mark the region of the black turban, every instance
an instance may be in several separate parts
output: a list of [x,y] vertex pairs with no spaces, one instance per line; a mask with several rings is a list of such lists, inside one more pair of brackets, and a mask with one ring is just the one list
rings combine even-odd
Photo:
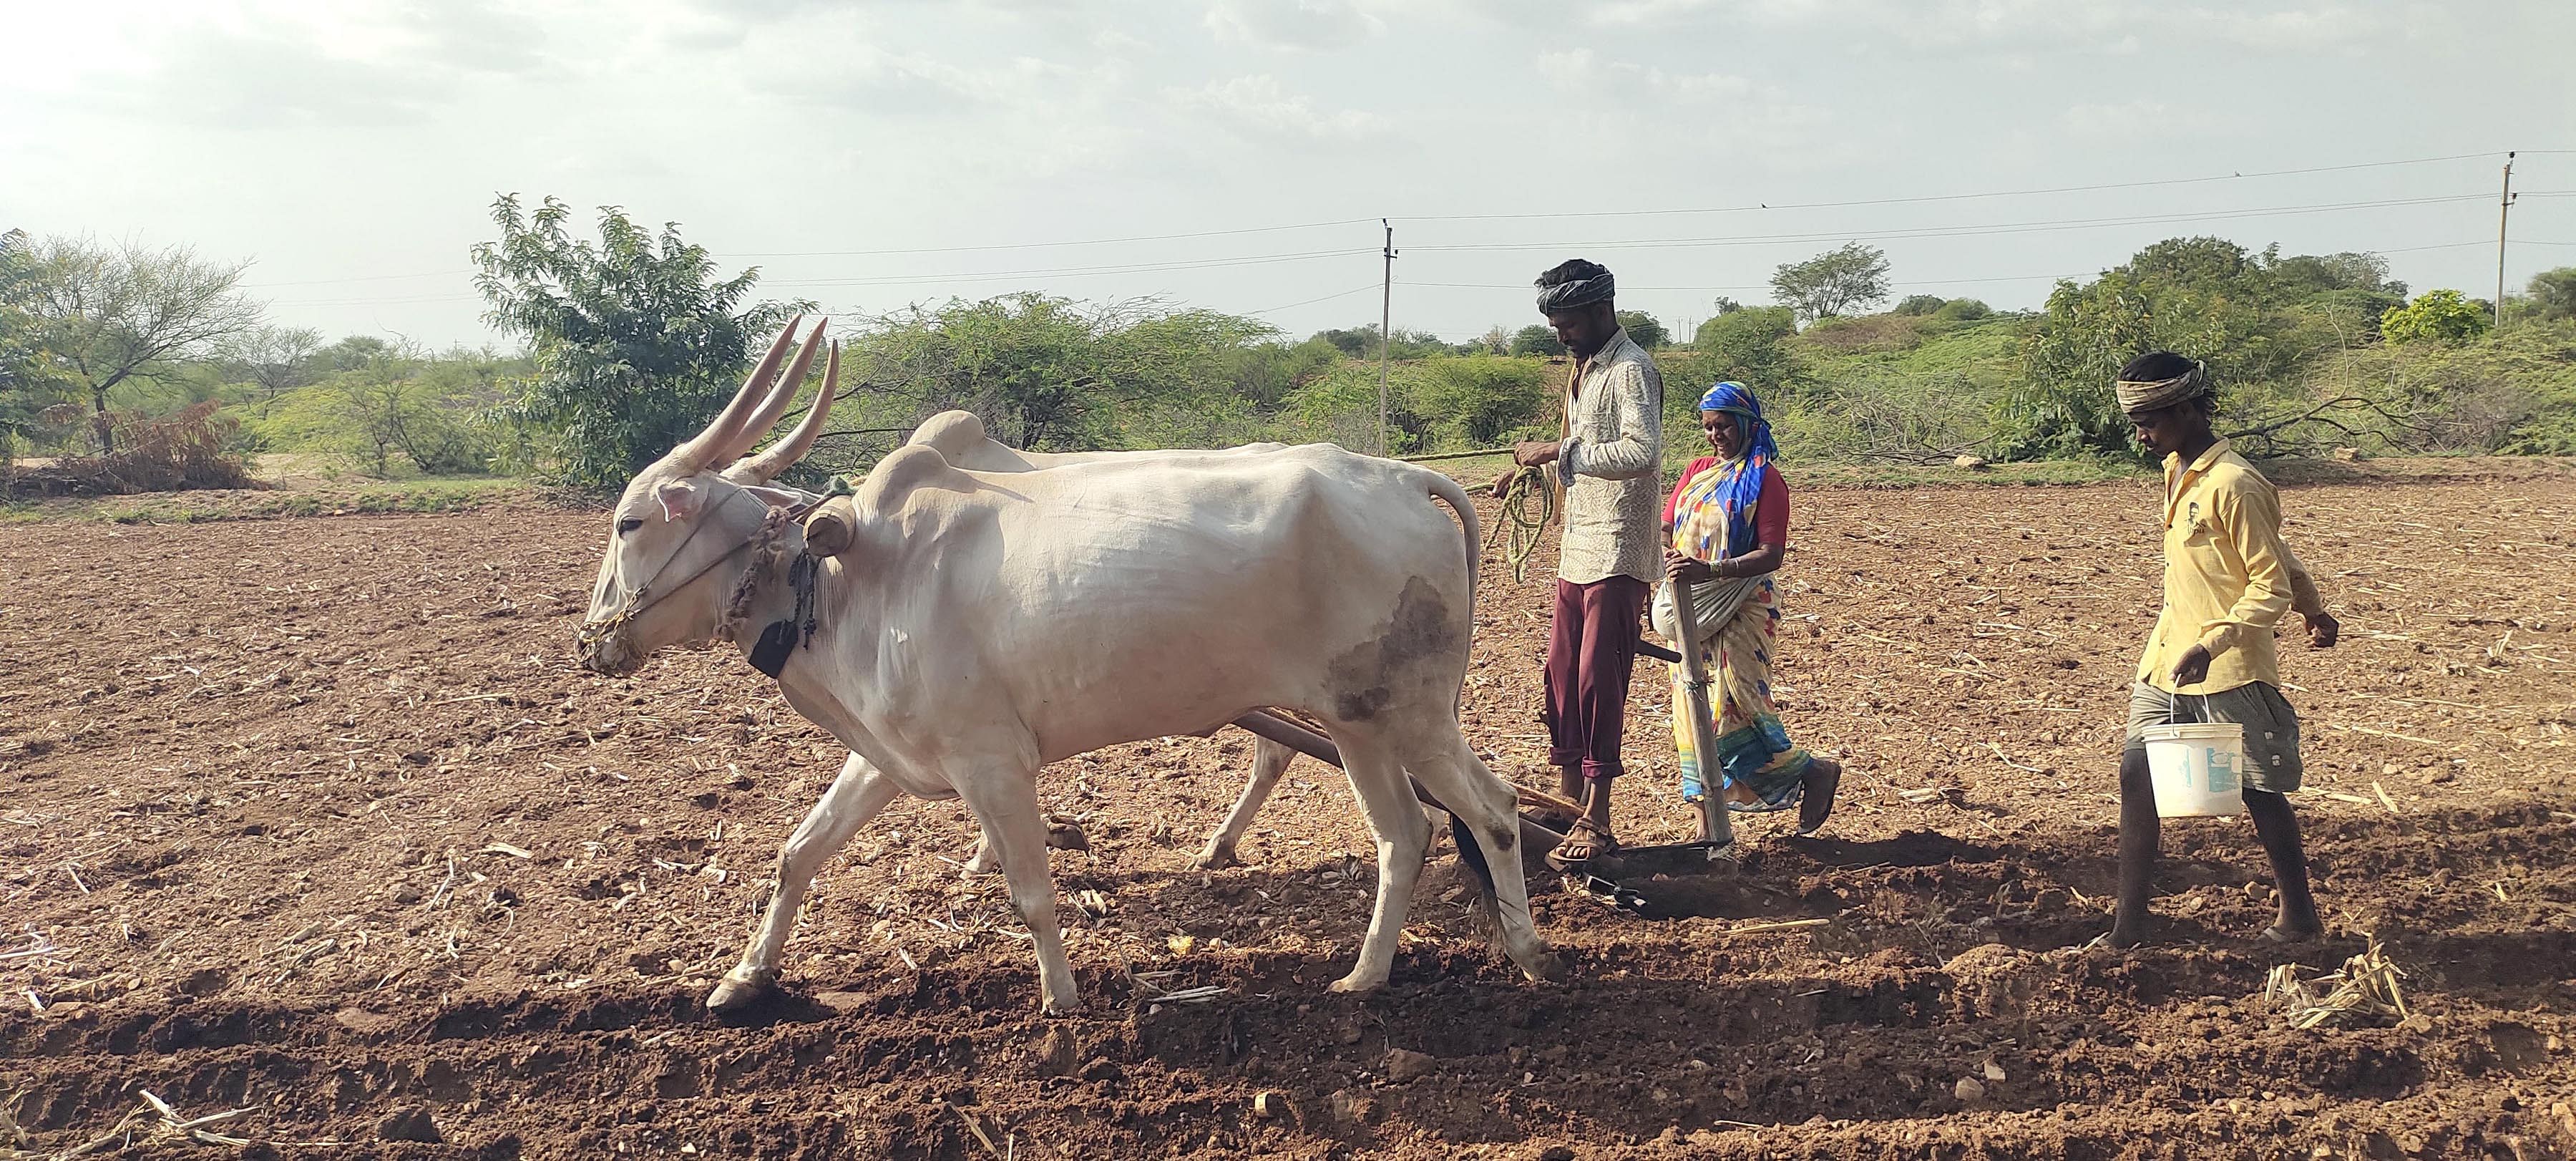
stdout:
[[1590,278],[1577,279],[1553,285],[1540,285],[1536,305],[1544,313],[1564,311],[1613,299],[1615,287],[1613,275],[1605,268],[1597,275]]

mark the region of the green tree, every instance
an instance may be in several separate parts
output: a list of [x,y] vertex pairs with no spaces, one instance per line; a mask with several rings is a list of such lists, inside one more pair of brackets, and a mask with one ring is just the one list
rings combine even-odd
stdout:
[[[1789,347],[1797,332],[1796,317],[1791,307],[1779,306],[1744,309],[1719,315],[1700,324],[1693,345],[1699,356],[1697,371],[1706,381],[1734,380],[1750,386],[1758,393],[1793,393],[1803,387],[1806,376]],[[1697,392],[1667,391],[1668,399],[1696,401]]]
[[1293,344],[1265,342],[1240,347],[1230,357],[1233,394],[1256,408],[1273,408],[1299,386],[1331,368],[1344,357],[1341,350],[1319,337]]
[[1096,306],[1028,291],[972,303],[956,299],[934,309],[915,308],[880,321],[861,345],[863,379],[923,415],[953,407],[976,411],[998,438],[1015,446],[1044,450],[1086,450],[1121,446],[1123,425],[1148,409],[1190,408],[1229,398],[1243,347],[1277,333],[1264,323],[1204,310],[1171,310],[1150,299]]
[[47,273],[26,233],[13,229],[0,234],[0,466],[12,462],[42,413],[60,399],[61,379],[40,339],[40,321],[32,309],[38,289],[36,283]]
[[277,445],[340,452],[361,460],[379,478],[392,476],[396,453],[424,474],[441,475],[481,472],[490,467],[491,443],[474,416],[495,399],[495,377],[477,373],[478,362],[470,356],[434,359],[410,349],[390,347],[359,366],[329,374],[316,383],[287,394],[261,423],[261,435]]
[[1517,356],[1543,356],[1552,357],[1566,354],[1567,350],[1551,328],[1545,325],[1533,324],[1514,332],[1508,350],[1509,354]]
[[1530,360],[1505,356],[1474,355],[1430,360],[1422,364],[1420,375],[1410,380],[1404,398],[1406,412],[1423,417],[1436,445],[1454,446],[1460,449],[1495,446],[1515,437],[1532,438],[1539,434],[1534,426],[1553,398],[1542,365]]
[[513,194],[497,198],[490,211],[502,237],[473,247],[477,287],[488,305],[487,321],[529,342],[537,367],[506,415],[542,434],[557,479],[582,486],[616,486],[699,430],[731,395],[752,355],[779,326],[812,303],[751,303],[758,268],[723,277],[704,248],[682,241],[676,223],[666,223],[657,239],[614,206],[600,209],[598,243],[569,234],[570,207],[550,197],[530,214]]
[[2541,320],[2576,319],[2576,266],[2553,269],[2534,275],[2528,284],[2527,293]]
[[1892,309],[1891,313],[1912,316],[1928,316],[1941,309],[1947,301],[1937,295],[1918,294],[1905,297]]
[[128,383],[145,383],[167,376],[261,323],[262,306],[238,293],[238,283],[249,262],[204,262],[184,245],[155,250],[131,243],[110,249],[85,239],[55,238],[34,245],[30,257],[36,272],[19,289],[33,344],[43,349],[62,382],[87,404],[97,449],[104,455],[115,451],[114,424],[109,414],[112,395]]
[[2458,290],[2438,289],[2424,293],[2405,306],[2390,308],[2382,318],[2380,330],[2390,343],[2402,345],[2427,340],[2456,344],[2477,338],[2490,328],[2491,322],[2488,312],[2465,299]]
[[2090,284],[2060,281],[2021,349],[2021,371],[2002,401],[2003,455],[2019,457],[2093,453],[2132,455],[2131,428],[2115,404],[2111,385],[2119,366],[2143,351],[2161,348],[2199,357],[2222,388],[2256,403],[2295,403],[2312,360],[2367,338],[2311,301],[2320,291],[2315,283],[2281,275],[2276,251],[2251,252],[2222,238],[2198,237],[2160,240]]
[[1669,340],[1669,332],[1660,321],[1646,311],[1616,311],[1616,319],[1632,341],[1649,350],[1663,347]]
[[1800,317],[1809,321],[1839,316],[1848,310],[1884,301],[1890,294],[1889,263],[1882,250],[1852,242],[1803,262],[1781,264],[1770,282],[1778,299],[1794,308]]
[[217,360],[224,372],[251,386],[255,392],[253,403],[262,419],[272,411],[281,396],[314,381],[320,371],[314,359],[321,346],[319,332],[311,329],[262,325],[235,337],[221,348]]

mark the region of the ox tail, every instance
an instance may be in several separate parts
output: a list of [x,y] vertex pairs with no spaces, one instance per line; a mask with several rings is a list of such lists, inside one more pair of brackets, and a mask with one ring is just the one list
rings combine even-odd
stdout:
[[[1424,469],[1431,478],[1427,483],[1431,494],[1449,506],[1461,525],[1468,586],[1468,606],[1465,617],[1465,631],[1472,641],[1474,601],[1480,580],[1482,540],[1478,512],[1464,487],[1445,473]],[[1474,876],[1480,902],[1499,930],[1500,908],[1488,859],[1471,826],[1453,808],[1448,810],[1452,837],[1457,844],[1460,860]],[[1463,703],[1464,686],[1462,681],[1458,702]]]
[[1452,509],[1462,528],[1469,597],[1468,625],[1472,634],[1472,613],[1481,570],[1481,545],[1480,522],[1475,506],[1463,486],[1444,473],[1422,468],[1430,478],[1429,491]]

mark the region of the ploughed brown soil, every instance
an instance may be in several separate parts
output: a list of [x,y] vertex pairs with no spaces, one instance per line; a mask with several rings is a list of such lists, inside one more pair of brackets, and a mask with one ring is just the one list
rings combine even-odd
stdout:
[[[1943,1157],[2576,1157],[2576,600],[2576,483],[2562,478],[2290,489],[2291,535],[2346,620],[2341,649],[2284,651],[2315,792],[2298,797],[2332,937],[2301,950],[2260,945],[2269,875],[2242,819],[2169,822],[2159,944],[2126,956],[2081,947],[2107,926],[2118,718],[2157,586],[2151,486],[1801,493],[1778,678],[1793,734],[1851,769],[1825,841],[1792,841],[1780,819],[1753,821],[1740,877],[1654,884],[1658,918],[1558,890],[1537,901],[1542,931],[1573,963],[1564,983],[1526,984],[1484,943],[1444,848],[1418,896],[1392,988],[1367,998],[1328,994],[1364,929],[1373,852],[1338,774],[1302,759],[1245,846],[1249,867],[1200,873],[1187,864],[1238,788],[1246,738],[1138,742],[1048,769],[1043,793],[1092,846],[1052,856],[1089,1015],[1040,1019],[1029,953],[997,880],[960,880],[973,836],[956,804],[898,804],[825,871],[788,953],[786,998],[742,1020],[709,1016],[700,1000],[748,935],[776,849],[842,757],[734,655],[687,652],[615,681],[576,672],[567,657],[604,531],[599,517],[538,510],[123,527],[48,522],[0,530],[0,1152],[164,1155],[339,1157]],[[1533,781],[1549,548],[1525,585],[1490,561],[1467,730]],[[2336,968],[2375,935],[2405,976],[2412,1021],[2297,1031],[2263,997],[2274,964]],[[1620,822],[1629,843],[1679,837],[1660,667],[1642,668]],[[144,1103],[146,1089],[198,1127],[251,1145],[190,1144]],[[1150,999],[1213,984],[1204,1003]]]

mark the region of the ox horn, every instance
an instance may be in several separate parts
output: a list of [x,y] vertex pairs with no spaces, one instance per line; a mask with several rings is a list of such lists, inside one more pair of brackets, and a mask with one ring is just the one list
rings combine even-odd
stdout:
[[732,445],[710,463],[723,464],[746,454],[774,427],[804,383],[811,366],[822,346],[829,319],[827,315],[808,335],[796,356],[756,410],[751,412],[734,434]]
[[810,403],[806,415],[784,439],[728,470],[726,476],[742,482],[766,483],[800,460],[809,450],[824,428],[826,417],[836,397],[839,360],[839,344],[836,340],[831,346],[823,384]]
[[789,322],[734,396],[704,430],[674,449],[674,456],[693,470],[733,458],[720,453],[732,444],[746,412],[769,386],[802,319],[801,313]]

